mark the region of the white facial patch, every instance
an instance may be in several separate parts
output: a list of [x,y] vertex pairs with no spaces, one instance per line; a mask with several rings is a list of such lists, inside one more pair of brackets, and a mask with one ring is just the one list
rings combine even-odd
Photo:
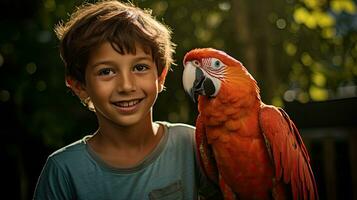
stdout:
[[194,85],[193,86],[195,79],[195,73],[196,67],[191,64],[193,63],[189,62],[188,62],[184,69],[183,74],[182,81],[183,79],[183,84],[185,91],[189,93],[191,89],[192,89]]

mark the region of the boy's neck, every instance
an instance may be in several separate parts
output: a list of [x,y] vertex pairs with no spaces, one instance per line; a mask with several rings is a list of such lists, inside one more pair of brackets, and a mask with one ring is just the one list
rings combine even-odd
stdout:
[[164,133],[163,127],[159,127],[163,125],[152,123],[150,119],[149,121],[141,123],[135,126],[129,127],[114,128],[104,127],[100,127],[97,133],[88,141],[88,145],[92,148],[103,161],[112,166],[122,168],[132,167],[136,165],[141,162],[144,158],[152,152],[160,141]]
[[137,148],[146,145],[153,137],[157,136],[158,130],[159,125],[154,123],[150,120],[146,120],[139,123],[133,126],[122,126],[102,124],[99,124],[99,128],[97,132],[93,137],[93,140],[97,140],[101,144],[107,146],[111,146],[117,148]]

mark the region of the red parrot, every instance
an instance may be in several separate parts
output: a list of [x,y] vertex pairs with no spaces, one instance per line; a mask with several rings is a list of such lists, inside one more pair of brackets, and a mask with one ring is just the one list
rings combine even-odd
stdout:
[[272,199],[276,200],[289,199],[308,199],[313,200],[319,198],[313,173],[310,164],[310,158],[297,128],[284,110],[273,106],[264,104],[261,100],[256,80],[251,75],[241,63],[224,52],[210,48],[203,48],[190,50],[184,57],[183,85],[185,90],[193,98],[198,100],[198,108],[199,114],[196,121],[196,143],[200,162],[207,177],[218,185],[225,199],[238,199],[243,200],[254,199],[263,200]]

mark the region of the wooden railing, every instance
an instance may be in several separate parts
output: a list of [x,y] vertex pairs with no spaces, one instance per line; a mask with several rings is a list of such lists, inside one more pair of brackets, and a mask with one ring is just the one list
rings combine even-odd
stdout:
[[312,102],[303,104],[295,102],[286,102],[284,109],[295,123],[299,130],[306,146],[310,154],[312,166],[319,191],[320,199],[333,200],[347,199],[348,200],[357,200],[357,97],[352,98],[332,100],[321,102]]
[[300,132],[305,144],[309,150],[312,167],[315,174],[320,196],[320,199],[333,200],[346,199],[357,200],[357,128],[335,127],[329,128],[321,128],[301,129]]

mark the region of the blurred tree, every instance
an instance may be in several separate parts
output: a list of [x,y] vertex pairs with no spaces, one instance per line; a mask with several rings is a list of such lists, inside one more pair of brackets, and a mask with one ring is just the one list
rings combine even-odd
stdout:
[[[356,95],[357,69],[357,13],[355,0],[283,0],[261,1],[223,0],[136,0],[132,2],[143,8],[151,8],[155,16],[173,29],[173,41],[177,44],[176,59],[177,64],[169,74],[166,83],[167,90],[161,93],[155,106],[154,116],[155,120],[165,120],[193,124],[197,113],[196,107],[184,92],[181,84],[182,58],[189,49],[200,47],[213,47],[223,50],[242,61],[255,77],[260,85],[263,101],[277,105],[283,105],[283,101],[316,101]],[[96,127],[95,116],[84,108],[76,97],[69,92],[64,83],[64,69],[58,53],[57,40],[53,31],[54,25],[68,18],[68,14],[84,1],[80,0],[36,0],[28,1],[6,0],[0,2],[0,109],[2,126],[1,133],[5,138],[1,145],[8,154],[8,158],[23,167],[16,168],[21,184],[21,198],[25,199],[30,196],[40,169],[49,153],[58,148],[94,131]],[[39,159],[31,162],[30,158]],[[29,171],[35,168],[36,172]]]
[[296,3],[293,10],[289,30],[296,36],[285,41],[284,47],[287,54],[293,58],[292,69],[289,74],[291,80],[289,90],[285,93],[287,101],[296,99],[302,102],[327,100],[328,99],[356,96],[357,68],[356,62],[357,56],[357,36],[356,32],[357,28],[357,15],[356,2],[352,0],[334,0],[330,1],[310,0],[304,0]]

